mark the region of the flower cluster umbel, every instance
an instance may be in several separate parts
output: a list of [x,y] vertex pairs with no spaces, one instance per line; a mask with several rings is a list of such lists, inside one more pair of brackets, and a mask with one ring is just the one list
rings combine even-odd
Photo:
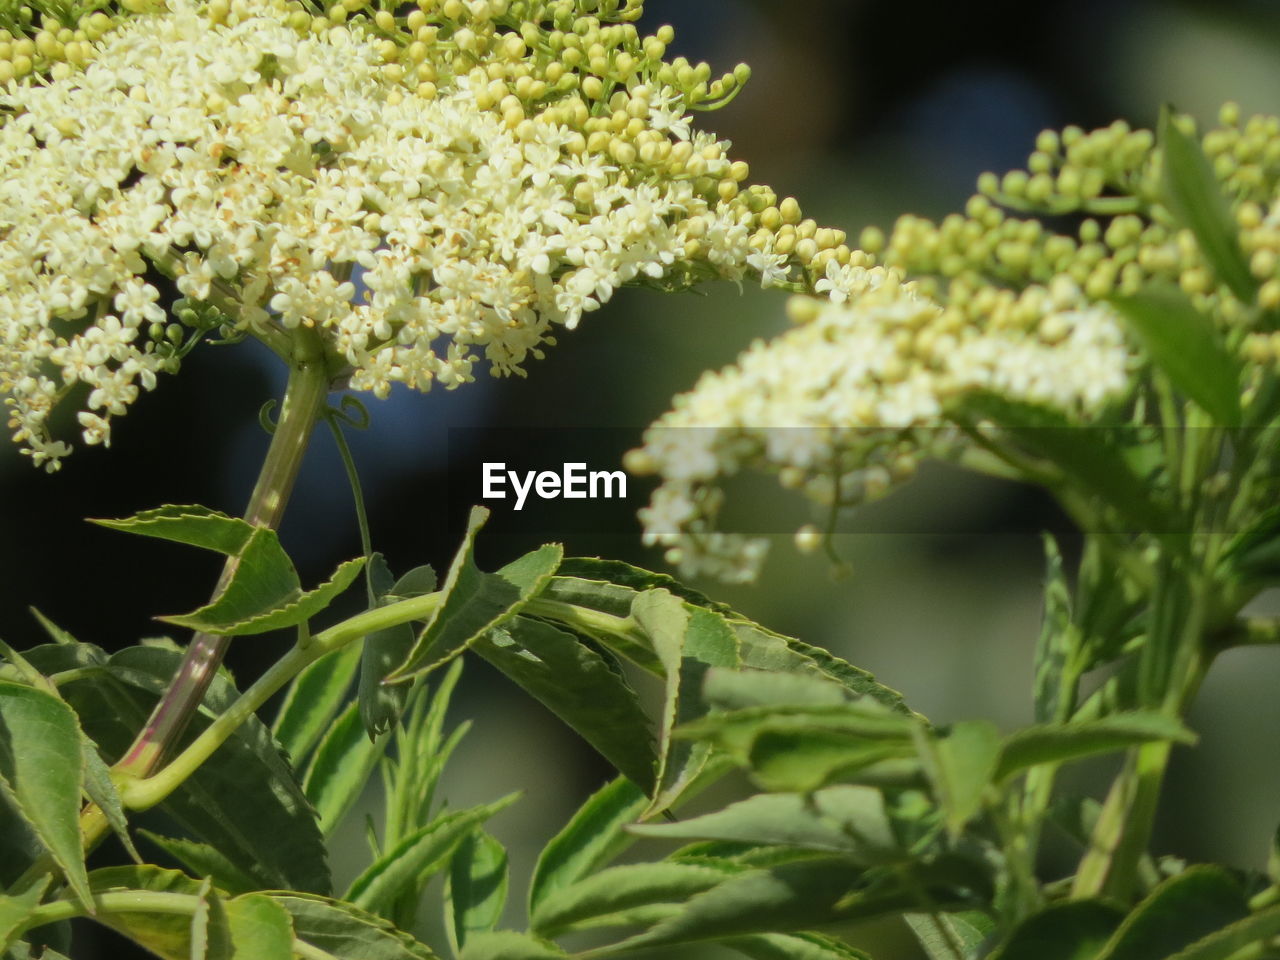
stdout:
[[[1257,303],[1243,303],[1212,271],[1194,237],[1162,204],[1162,152],[1153,133],[1120,123],[1090,133],[1077,128],[1042,133],[1025,171],[983,176],[964,213],[935,222],[902,216],[889,236],[869,227],[848,264],[828,264],[815,289],[824,299],[795,298],[789,312],[798,325],[769,343],[756,342],[728,369],[707,375],[646,433],[645,445],[628,456],[633,471],[660,473],[663,482],[642,514],[648,542],[667,547],[667,559],[690,573],[705,572],[735,581],[754,578],[764,557],[765,541],[717,530],[725,478],[749,468],[777,475],[782,485],[798,489],[832,516],[882,494],[912,474],[927,455],[954,459],[970,448],[954,414],[978,391],[1053,410],[1068,423],[1085,424],[1134,395],[1143,358],[1128,340],[1110,298],[1175,285],[1223,332],[1223,340],[1245,366],[1246,401],[1264,367],[1276,367],[1280,338],[1266,319],[1280,303],[1280,119],[1258,116],[1243,122],[1232,104],[1200,142],[1234,214],[1240,243],[1258,287]],[[1079,216],[1076,234],[1055,233],[1035,218],[1014,213]],[[796,536],[802,549],[821,542],[816,528],[806,525]]]
[[[259,337],[284,353],[291,329],[313,327],[353,388],[384,396],[395,382],[422,390],[468,382],[480,361],[494,374],[519,373],[560,324],[569,329],[626,283],[648,283],[675,290],[716,277],[809,290],[823,270],[851,262],[843,234],[802,219],[796,202],[747,183],[748,167],[726,155],[728,144],[692,127],[689,113],[731,100],[749,71],[712,78],[707,65],[665,59],[670,27],[644,38],[633,27],[640,5],[607,0],[423,0],[405,16],[349,0],[320,13],[285,0],[170,0],[165,6],[104,22],[95,13],[74,29],[47,18],[33,37],[4,33],[0,81],[0,381],[15,438],[37,463],[54,469],[71,448],[50,434],[49,417],[61,399],[88,389],[78,416],[86,443],[109,443],[111,423],[210,326]],[[172,286],[196,309],[168,310]]]

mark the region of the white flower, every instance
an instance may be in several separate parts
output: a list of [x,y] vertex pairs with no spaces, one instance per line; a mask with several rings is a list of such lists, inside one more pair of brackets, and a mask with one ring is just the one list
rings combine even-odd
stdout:
[[775,473],[825,510],[842,509],[881,495],[935,447],[956,442],[947,420],[947,405],[965,391],[992,390],[1011,399],[1049,406],[1083,419],[1126,388],[1129,356],[1116,316],[1105,306],[1084,306],[1078,290],[1043,299],[1047,312],[1027,329],[985,329],[977,323],[954,330],[954,318],[891,270],[879,268],[828,271],[831,301],[799,301],[793,315],[805,321],[768,343],[757,341],[731,367],[704,375],[693,390],[676,398],[674,408],[648,429],[639,459],[663,477],[648,508],[641,511],[646,542],[668,547],[667,557],[687,574],[711,573],[737,580],[753,575],[763,556],[764,542],[714,529],[724,479],[747,468]]

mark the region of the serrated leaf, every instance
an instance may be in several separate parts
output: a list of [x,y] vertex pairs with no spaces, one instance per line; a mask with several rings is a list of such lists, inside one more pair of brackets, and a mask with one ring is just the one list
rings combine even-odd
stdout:
[[460,960],[555,960],[568,956],[554,944],[525,934],[512,931],[496,931],[479,934],[470,940],[460,956]]
[[648,798],[627,778],[618,778],[607,784],[590,797],[575,813],[568,823],[541,851],[534,869],[530,886],[529,907],[531,915],[548,895],[592,873],[634,841],[634,837],[624,832],[622,828],[637,819],[648,804]]
[[445,866],[450,856],[465,836],[486,820],[516,800],[519,795],[513,794],[493,803],[437,817],[434,821],[408,835],[389,850],[352,882],[344,899],[373,913],[381,913],[408,891],[415,890],[430,873]]
[[[89,879],[94,894],[124,891],[141,891],[178,894],[190,899],[189,911],[165,912],[142,909],[100,912],[96,919],[138,943],[165,960],[188,960],[202,954],[201,939],[207,940],[211,931],[206,927],[201,938],[199,926],[193,922],[203,903],[216,896],[208,886],[175,870],[167,870],[151,865],[135,865],[100,869],[90,872]],[[224,928],[212,931],[217,940],[226,936]]]
[[772,724],[758,731],[751,742],[747,758],[753,780],[767,791],[811,791],[845,778],[885,760],[911,758],[915,753],[907,739],[870,739],[850,731],[808,727],[793,729],[778,729],[779,724]]
[[[358,692],[362,722],[371,738],[385,732],[402,716],[410,691],[408,684],[387,684],[383,682],[405,659],[414,646],[415,632],[413,623],[403,623],[376,632],[365,637],[362,644]],[[414,568],[398,580],[394,579],[379,553],[372,556],[380,574],[372,580],[375,603],[380,605],[430,593],[435,589],[436,581],[433,569],[428,565]]]
[[259,889],[259,883],[238,868],[228,859],[210,845],[181,838],[165,837],[148,830],[141,830],[141,834],[154,844],[180,862],[194,876],[210,879],[216,887],[230,894],[248,893]]
[[654,787],[657,756],[648,719],[633,689],[624,678],[615,673],[601,655],[570,634],[548,623],[518,616],[477,639],[472,649],[559,717],[620,771],[649,793]]
[[1170,957],[1168,960],[1227,960],[1245,948],[1280,935],[1280,906],[1272,906],[1211,933]]
[[773,670],[755,669],[730,670],[721,668],[713,668],[707,671],[704,684],[704,695],[708,702],[722,710],[734,710],[767,706],[793,706],[812,707],[839,706],[852,702],[856,698],[841,684],[817,676]]
[[1154,499],[1152,486],[1133,472],[1123,453],[1125,448],[1112,428],[1085,429],[1059,411],[1014,400],[989,392],[971,392],[958,399],[954,414],[972,420],[990,420],[1005,431],[1012,440],[1034,456],[1049,460],[1071,480],[1112,507],[1139,532],[1162,532],[1177,528],[1163,507]]
[[233,951],[231,960],[292,960],[294,935],[292,919],[287,910],[276,901],[264,894],[247,894],[223,903]]
[[274,532],[263,530],[270,538],[255,533],[245,550],[231,582],[213,602],[189,614],[157,618],[165,622],[203,632],[226,636],[255,635],[302,624],[326,608],[356,580],[365,564],[365,557],[357,558],[340,564],[330,579],[310,591],[302,591],[295,574],[286,579],[275,567],[278,562],[271,547],[258,547],[274,537]]
[[895,712],[914,716],[899,692],[877,681],[873,674],[855,666],[823,649],[794,638],[775,633],[753,622],[741,619],[730,622],[739,639],[743,666],[764,669],[778,669],[771,665],[782,657],[785,669],[806,674],[835,682],[857,699],[868,698]]
[[729,938],[762,933],[784,933],[836,922],[899,912],[913,905],[912,897],[895,883],[880,884],[860,893],[855,890],[863,871],[841,858],[804,861],[730,877],[719,885],[690,899],[682,911],[640,935],[596,951],[600,955],[692,942]]
[[698,607],[690,607],[666,590],[658,589],[638,594],[633,603],[631,615],[648,637],[663,667],[665,678],[665,691],[659,747],[657,786],[651,803],[644,816],[648,818],[670,807],[684,790],[696,779],[710,753],[709,744],[672,739],[673,730],[706,714],[710,708],[702,692],[709,667],[737,668],[741,666],[736,636],[720,614]]
[[989,915],[980,911],[975,910],[959,913],[909,913],[904,915],[904,919],[931,960],[969,960],[978,956],[980,951],[995,928],[995,923]]
[[432,565],[420,565],[409,570],[393,583],[389,591],[390,595],[403,599],[407,599],[428,594],[434,592],[437,587],[437,577]]
[[1182,131],[1171,108],[1166,105],[1162,108],[1159,122],[1158,141],[1163,159],[1161,190],[1163,201],[1181,224],[1191,230],[1208,265],[1219,281],[1226,284],[1240,301],[1247,305],[1252,304],[1257,296],[1258,282],[1253,276],[1239,244],[1236,225],[1220,183],[1198,140]]
[[353,700],[336,718],[317,746],[303,782],[304,793],[315,809],[321,833],[326,837],[331,835],[345,814],[358,800],[389,741],[385,736],[376,740],[369,740],[362,722],[359,703]]
[[506,850],[499,841],[483,830],[474,830],[464,838],[451,857],[445,890],[446,929],[455,956],[477,934],[493,931],[500,919],[506,902],[509,883],[508,859]]
[[1241,424],[1240,388],[1240,366],[1225,348],[1212,318],[1198,310],[1184,294],[1172,289],[1149,289],[1130,296],[1112,298],[1110,302],[1137,338],[1157,368],[1165,374],[1174,387],[1211,415],[1215,423],[1223,427]]
[[0,791],[53,857],[78,899],[92,912],[79,824],[80,792],[84,764],[80,730],[75,713],[64,701],[39,689],[0,680]]
[[872,960],[871,956],[834,938],[811,932],[804,932],[796,934],[761,934],[750,937],[731,940],[725,943],[753,960]]
[[257,528],[245,521],[199,505],[166,505],[159,508],[140,512],[128,518],[116,519],[91,518],[88,522],[113,530],[182,543],[232,556],[241,552]]
[[1200,940],[1248,916],[1248,907],[1239,884],[1223,868],[1212,866],[1195,866],[1163,882],[1127,916],[1094,960],[1164,960]]
[[1062,763],[1101,753],[1110,752],[1145,743],[1167,740],[1184,744],[1195,744],[1197,736],[1176,719],[1151,711],[1131,711],[1091,720],[1059,725],[1038,725],[1022,729],[1009,736],[1002,745],[994,779],[998,782],[1029,767],[1046,763]]
[[[904,715],[892,712],[873,702],[808,707],[781,705],[757,706],[710,714],[677,729],[674,736],[707,740],[741,764],[754,764],[757,759],[757,743],[766,761],[776,762],[782,774],[795,767],[797,777],[804,777],[808,755],[786,758],[783,753],[789,742],[812,735],[816,738],[812,747],[816,760],[829,761],[838,769],[850,758],[864,759],[867,752],[883,749],[914,755],[913,741],[919,722]],[[776,751],[769,753],[774,737]]]
[[[727,605],[713,601],[700,592],[688,587],[669,575],[644,569],[621,561],[608,559],[575,557],[565,559],[558,572],[560,576],[590,581],[607,582],[638,593],[653,589],[664,589],[688,603],[727,614],[732,612]],[[618,615],[626,615],[631,603],[629,598],[624,606],[613,611]]]
[[0,953],[8,949],[22,926],[39,904],[52,878],[48,874],[19,893],[11,894],[0,893]]
[[352,643],[325,655],[300,672],[291,683],[272,727],[272,732],[296,767],[301,769],[313,747],[327,729],[346,701],[346,694],[360,658],[360,645]]
[[348,903],[327,898],[290,892],[271,894],[271,898],[289,912],[297,938],[339,960],[438,960],[438,956],[426,946],[384,920]]
[[80,735],[84,766],[84,792],[104,815],[110,827],[132,859],[138,864],[143,860],[138,853],[129,834],[126,817],[116,784],[111,777],[110,770],[99,754],[96,746],[82,731]]
[[479,570],[472,558],[475,536],[489,514],[482,508],[474,508],[463,543],[455,557],[443,588],[444,598],[407,659],[387,680],[394,681],[420,676],[444,664],[461,653],[484,633],[513,617],[530,598],[539,592],[556,570],[562,557],[562,547],[554,544],[546,545],[508,564],[495,573],[488,574]]
[[1092,899],[1053,904],[1022,921],[1004,945],[992,956],[992,960],[1093,960],[1125,917],[1123,911],[1113,904]]
[[981,811],[985,791],[992,782],[1001,753],[1000,735],[993,723],[979,720],[954,723],[945,735],[939,736],[921,731],[918,741],[920,757],[944,812],[947,826],[953,837],[958,836],[969,821]]
[[660,861],[648,863],[637,863],[608,868],[548,895],[531,918],[531,930],[542,936],[557,936],[569,930],[618,923],[614,915],[656,904],[682,904],[692,896],[714,887],[726,878],[745,869],[728,864],[716,865],[687,862]]
[[856,785],[838,785],[805,794],[760,794],[732,804],[719,811],[672,823],[636,824],[629,829],[639,835],[673,839],[706,839],[782,845],[818,851],[840,853],[863,865],[892,862],[902,858],[903,853],[886,809],[883,794],[874,788]]
[[[223,745],[159,806],[194,839],[212,845],[264,889],[327,889],[330,881],[324,844],[312,811],[294,774],[260,720],[250,716]],[[98,744],[107,760],[121,755],[128,748],[174,674],[182,654],[157,647],[131,647],[114,654],[105,665],[82,669],[59,689],[78,714],[86,733]],[[216,716],[226,711],[239,695],[221,670],[216,676],[183,742],[190,742]]]

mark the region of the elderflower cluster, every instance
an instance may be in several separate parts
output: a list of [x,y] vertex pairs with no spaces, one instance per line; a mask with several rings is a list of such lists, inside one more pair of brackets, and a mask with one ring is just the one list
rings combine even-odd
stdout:
[[1088,304],[1072,282],[1064,280],[1037,291],[1035,313],[1025,325],[993,328],[972,324],[922,294],[896,270],[880,267],[832,269],[822,285],[830,299],[793,298],[789,312],[798,325],[771,342],[755,342],[730,368],[708,373],[645,433],[645,446],[629,456],[632,469],[662,474],[663,482],[641,513],[647,543],[667,546],[667,559],[689,574],[707,573],[733,582],[753,579],[764,556],[764,541],[714,529],[724,499],[720,484],[729,476],[748,468],[777,474],[781,482],[828,510],[851,507],[884,494],[892,484],[912,476],[920,459],[959,442],[957,431],[945,427],[944,413],[957,399],[980,390],[1083,415],[1126,388],[1129,354],[1116,318],[1109,308]]
[[[0,48],[0,319],[0,382],[14,436],[36,463],[54,469],[71,448],[50,433],[50,414],[67,395],[85,398],[77,415],[85,442],[109,444],[112,421],[212,327],[230,336],[255,335],[285,354],[292,329],[318,330],[336,370],[353,388],[384,396],[395,382],[420,390],[468,382],[480,363],[497,375],[518,373],[562,325],[570,329],[629,282],[677,290],[711,278],[807,290],[823,271],[851,263],[844,235],[801,218],[797,202],[746,182],[748,167],[726,155],[728,144],[692,127],[689,112],[727,103],[747,77],[745,66],[714,80],[707,65],[664,60],[670,27],[642,38],[632,24],[640,4],[603,0],[425,0],[401,15],[345,0],[318,16],[287,0],[171,0],[148,11],[140,0],[137,15],[44,29]],[[167,308],[174,288],[188,303],[173,316]]]
[[[716,529],[726,477],[750,468],[770,472],[826,509],[829,515],[882,494],[913,471],[924,456],[963,458],[974,429],[985,433],[984,442],[1001,442],[967,399],[979,392],[1056,412],[1050,422],[1087,423],[1108,405],[1135,424],[1144,423],[1143,351],[1127,339],[1111,302],[1149,290],[1176,288],[1212,324],[1224,348],[1238,359],[1245,405],[1280,371],[1280,335],[1275,318],[1280,307],[1280,117],[1244,117],[1228,103],[1215,126],[1196,138],[1204,160],[1184,155],[1177,170],[1154,133],[1119,122],[1090,133],[1075,127],[1041,133],[1025,170],[983,175],[964,212],[935,223],[907,214],[888,235],[873,227],[862,231],[859,250],[814,272],[813,291],[827,299],[793,301],[792,314],[802,324],[771,343],[756,343],[731,368],[707,375],[646,433],[645,446],[629,455],[633,470],[660,474],[663,482],[642,514],[648,542],[667,546],[667,558],[687,570],[740,580],[752,578],[764,554],[761,542]],[[1216,217],[1219,192],[1224,223],[1238,249],[1222,243],[1210,258],[1183,213],[1188,179],[1199,192],[1197,216]],[[1038,217],[1073,217],[1079,225],[1072,233],[1056,233]],[[822,539],[812,526],[797,533],[797,546],[809,549]],[[1187,117],[1171,119],[1185,138],[1195,137]],[[1027,407],[1007,407],[1003,416],[1017,418]]]

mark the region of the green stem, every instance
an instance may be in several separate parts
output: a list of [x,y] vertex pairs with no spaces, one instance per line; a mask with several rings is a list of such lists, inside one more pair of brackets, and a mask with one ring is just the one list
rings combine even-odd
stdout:
[[[330,378],[320,337],[308,329],[298,328],[281,415],[244,518],[252,525],[277,528],[317,419],[325,403]],[[177,673],[135,742],[113,769],[126,776],[145,777],[155,769],[179,739],[205,695],[230,640],[198,632],[189,645]],[[237,569],[238,559],[229,557],[214,592],[215,598],[227,586]]]
[[[193,894],[141,890],[104,892],[93,896],[94,918],[99,919],[104,915],[141,913],[192,917],[208,903],[204,898]],[[16,938],[33,929],[52,923],[87,916],[88,912],[84,905],[74,900],[57,900],[37,907],[30,912],[13,934]],[[295,938],[292,943],[292,953],[308,960],[335,960],[332,954]]]
[[179,786],[202,764],[252,715],[297,674],[318,659],[350,642],[388,627],[429,617],[443,600],[443,592],[436,592],[365,611],[312,637],[306,644],[297,646],[278,661],[176,757],[161,770],[146,779],[124,776],[117,779],[123,804],[132,809],[146,809],[163,800]]
[[[182,783],[203,763],[252,715],[296,675],[320,658],[370,634],[402,624],[431,618],[444,599],[444,591],[438,591],[364,611],[311,637],[305,644],[300,644],[278,661],[176,757],[161,770],[146,779],[116,770],[122,802],[130,809],[146,809],[160,802]],[[553,620],[614,645],[640,644],[636,625],[629,619],[579,607],[565,602],[534,597],[522,608],[523,612]]]

